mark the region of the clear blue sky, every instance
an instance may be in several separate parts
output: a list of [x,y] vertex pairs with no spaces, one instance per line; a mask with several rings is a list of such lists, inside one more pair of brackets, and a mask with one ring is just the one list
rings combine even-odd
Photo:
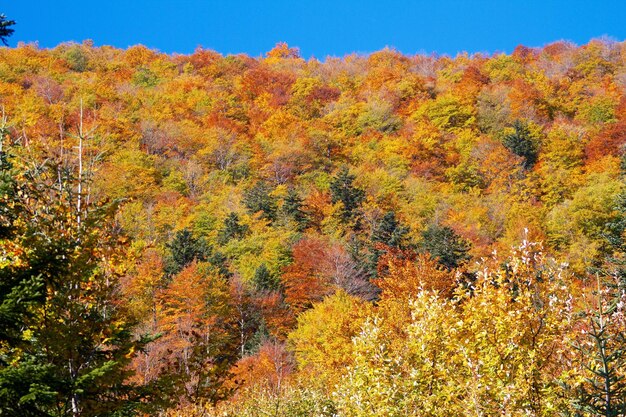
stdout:
[[264,0],[80,0],[0,0],[0,12],[17,21],[10,43],[38,41],[41,47],[52,47],[62,42],[92,39],[96,45],[112,45],[123,48],[139,43],[165,52],[191,53],[198,45],[226,54],[244,52],[256,57],[271,49],[280,40],[300,48],[303,57],[342,56],[352,52],[367,53],[389,46],[409,54],[422,52],[454,55],[459,52],[510,52],[519,44],[537,47],[563,38],[581,45],[594,38],[606,35],[620,41],[626,40],[626,0],[525,0],[479,0],[475,1],[447,0]]

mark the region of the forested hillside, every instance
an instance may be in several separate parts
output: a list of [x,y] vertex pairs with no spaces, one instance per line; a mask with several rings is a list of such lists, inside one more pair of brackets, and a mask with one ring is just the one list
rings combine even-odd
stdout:
[[50,50],[31,45],[0,49],[0,410],[0,416],[210,415],[255,416],[479,416],[626,415],[626,183],[626,44],[598,39],[580,47],[561,41],[539,49],[520,46],[510,55],[407,56],[393,50],[321,60],[300,58],[298,50],[281,43],[260,58],[197,49],[192,55],[167,55],[137,45],[126,50],[67,43]]

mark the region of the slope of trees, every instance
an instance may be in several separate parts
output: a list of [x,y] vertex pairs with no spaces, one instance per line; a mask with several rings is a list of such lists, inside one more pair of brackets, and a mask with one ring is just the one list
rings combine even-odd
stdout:
[[622,415],[625,401],[624,277],[626,214],[626,44],[596,39],[580,47],[562,41],[538,49],[519,46],[511,55],[405,56],[389,48],[366,56],[304,60],[295,49],[281,43],[261,58],[221,54],[200,48],[190,55],[165,55],[138,45],[125,50],[70,43],[46,51],[33,45],[0,49],[0,409],[11,415],[132,415],[141,412],[168,415],[340,415],[344,416],[465,415]]

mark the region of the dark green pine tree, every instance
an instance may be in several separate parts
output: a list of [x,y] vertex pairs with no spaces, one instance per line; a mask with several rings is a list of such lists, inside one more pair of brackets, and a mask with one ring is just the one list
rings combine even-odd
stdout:
[[457,267],[465,261],[470,259],[468,252],[470,247],[468,242],[463,239],[459,236],[449,227],[436,224],[431,224],[422,234],[422,240],[419,245],[420,251],[425,252],[438,259],[439,263],[449,269]]
[[342,203],[341,219],[346,224],[356,219],[358,227],[358,211],[365,197],[365,193],[362,189],[355,187],[353,183],[357,176],[350,174],[348,168],[344,166],[332,180],[330,186],[332,204]]
[[296,225],[296,230],[300,232],[304,231],[309,226],[309,217],[303,209],[303,204],[302,200],[294,188],[289,188],[287,195],[284,200],[281,210],[284,216],[292,220]]
[[394,211],[389,211],[374,225],[370,237],[371,245],[368,262],[368,274],[373,277],[377,275],[378,267],[378,262],[380,258],[385,252],[389,248],[404,250],[408,248],[408,239],[409,227],[402,225],[397,219]]
[[618,417],[626,415],[626,377],[623,372],[626,367],[626,322],[623,317],[626,300],[624,281],[626,275],[622,264],[617,276],[602,289],[598,277],[597,306],[591,306],[584,314],[587,330],[584,334],[587,340],[582,341],[575,345],[588,376],[576,389],[576,398],[573,405],[578,409],[593,416]]
[[503,145],[514,154],[524,158],[523,167],[527,170],[531,169],[536,164],[538,153],[537,147],[531,136],[530,131],[526,124],[518,120],[513,123],[514,132],[506,135],[503,140]]
[[272,190],[267,183],[263,181],[259,181],[251,188],[244,193],[243,202],[250,214],[261,213],[261,217],[272,222],[276,220],[277,206],[276,199],[270,195]]
[[[33,274],[28,278],[12,272],[12,268],[9,264],[7,267],[0,269],[0,321],[0,341],[16,342],[21,339],[22,322],[31,315],[34,308],[44,300],[43,292],[44,288],[43,282],[40,276]],[[8,242],[16,239],[18,234],[24,232],[17,222],[22,212],[26,210],[18,195],[18,185],[13,176],[13,167],[6,153],[0,152],[0,242]],[[13,257],[9,256],[7,260],[11,262]],[[4,358],[0,357],[0,362]]]
[[276,291],[280,289],[280,280],[270,272],[265,263],[262,263],[255,271],[255,273],[252,279],[252,282],[257,290],[264,291]]
[[186,228],[177,232],[173,240],[166,246],[169,250],[169,256],[166,262],[165,271],[167,276],[173,276],[179,272],[194,261],[206,261],[210,255],[211,250],[203,239],[199,239],[194,237],[191,231]]
[[607,245],[607,252],[613,252],[622,253],[626,252],[626,243],[624,240],[624,234],[626,231],[626,191],[622,191],[617,197],[614,204],[614,212],[618,214],[611,222],[607,223],[603,235]]
[[14,32],[13,26],[17,23],[13,20],[9,20],[4,14],[0,14],[0,41],[6,46],[8,46],[7,38],[11,36]]
[[222,277],[231,278],[233,274],[230,271],[228,265],[228,259],[222,252],[218,251],[214,251],[208,259],[208,261]]
[[240,239],[244,237],[248,231],[248,227],[240,223],[239,217],[236,213],[232,212],[224,219],[224,224],[218,235],[218,240],[219,244],[223,245],[234,239]]
[[407,237],[410,230],[408,226],[403,226],[397,219],[394,211],[388,211],[375,226],[372,232],[372,236],[371,238],[373,242],[381,243],[387,246],[400,249],[403,248],[407,241]]

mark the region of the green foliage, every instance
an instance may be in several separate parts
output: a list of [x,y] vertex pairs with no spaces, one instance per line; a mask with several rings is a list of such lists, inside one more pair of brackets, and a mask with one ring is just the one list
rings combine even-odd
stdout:
[[263,291],[275,291],[280,289],[280,279],[272,274],[267,267],[265,263],[262,263],[256,270],[252,279],[252,282],[257,289]]
[[89,61],[87,56],[79,45],[73,45],[65,52],[64,57],[67,62],[70,69],[77,72],[83,72],[87,70],[88,65]]
[[262,181],[259,181],[251,188],[244,193],[243,202],[250,214],[261,213],[261,217],[271,222],[276,220],[277,204],[276,199],[270,195],[271,191],[272,191],[268,184]]
[[341,203],[340,214],[341,221],[346,224],[358,217],[359,213],[358,211],[365,197],[365,193],[362,189],[355,187],[353,183],[356,178],[356,176],[349,173],[348,167],[344,166],[331,181],[330,186],[331,196],[331,200],[333,204]]
[[538,154],[537,144],[535,142],[532,137],[528,126],[519,120],[516,120],[513,124],[513,132],[505,135],[503,141],[504,146],[513,153],[524,158],[523,167],[528,170],[534,166],[537,160]]
[[204,240],[195,238],[190,230],[186,229],[178,231],[171,242],[167,244],[167,248],[170,252],[167,264],[165,268],[166,275],[171,276],[176,274],[194,261],[205,261],[209,257],[210,249]]
[[[38,416],[67,416],[72,415],[93,416],[114,415],[124,410],[132,410],[139,406],[143,395],[141,388],[128,381],[132,373],[128,367],[132,357],[148,343],[150,338],[133,336],[134,323],[126,318],[122,303],[116,298],[118,273],[109,266],[122,256],[117,236],[109,223],[114,205],[92,205],[88,215],[79,216],[70,202],[75,201],[73,177],[62,178],[60,185],[48,182],[48,178],[57,178],[57,167],[51,164],[33,168],[22,165],[22,170],[13,172],[18,193],[15,200],[1,200],[5,210],[16,210],[13,222],[14,233],[1,243],[12,259],[0,265],[0,320],[16,320],[0,333],[0,409],[11,415]],[[8,166],[5,162],[2,167],[2,178],[6,178]]]
[[377,274],[378,262],[381,256],[386,252],[387,248],[405,250],[410,246],[409,239],[410,228],[400,223],[397,218],[394,211],[390,211],[385,213],[381,219],[375,223],[370,236],[370,240],[372,243],[368,260],[369,275],[374,278]]
[[625,298],[622,288],[598,284],[598,291],[594,296],[597,306],[589,305],[584,313],[587,326],[584,334],[584,338],[575,345],[584,368],[586,377],[582,383],[575,388],[577,394],[574,404],[576,408],[590,415],[597,415],[609,417],[618,417],[626,414],[626,376],[623,371],[626,367],[626,318],[624,314]]
[[235,212],[231,212],[224,221],[223,228],[219,232],[218,238],[218,242],[223,245],[227,243],[233,239],[240,239],[244,237],[248,230],[247,226],[240,223],[239,217]]
[[303,209],[303,201],[294,188],[289,188],[280,211],[282,215],[290,219],[295,223],[297,232],[301,232],[304,231],[310,223],[310,219],[306,212]]
[[456,97],[449,95],[442,95],[434,101],[429,103],[425,110],[425,113],[434,125],[442,129],[451,130],[457,130],[463,128],[469,127],[474,124],[475,120],[474,112],[471,107],[462,103]]
[[428,253],[433,257],[437,258],[442,265],[448,268],[453,268],[457,267],[470,258],[468,254],[469,248],[469,243],[456,234],[452,228],[435,224],[431,224],[427,229],[422,232],[422,240],[419,245],[420,250]]
[[407,241],[408,235],[410,231],[410,228],[401,224],[397,219],[394,211],[388,211],[382,218],[373,229],[371,239],[374,242],[378,242],[390,247],[399,248],[403,248]]
[[9,20],[4,14],[0,14],[0,41],[6,46],[8,46],[7,38],[11,36],[14,32],[13,26],[17,23],[13,20]]
[[133,78],[133,83],[138,86],[143,87],[153,87],[157,85],[158,81],[158,76],[148,68],[144,67],[141,67],[134,73]]

